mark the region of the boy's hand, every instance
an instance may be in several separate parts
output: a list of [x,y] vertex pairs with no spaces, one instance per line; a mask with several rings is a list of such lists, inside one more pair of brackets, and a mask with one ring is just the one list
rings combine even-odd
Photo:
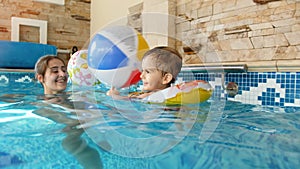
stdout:
[[118,95],[120,95],[119,91],[114,88],[116,87],[112,87],[109,91],[108,90],[106,94],[109,96]]

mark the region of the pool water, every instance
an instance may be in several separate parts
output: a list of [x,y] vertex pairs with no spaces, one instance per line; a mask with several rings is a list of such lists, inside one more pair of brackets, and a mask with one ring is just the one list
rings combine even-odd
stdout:
[[3,86],[0,95],[0,168],[103,168],[116,169],[120,168],[127,169],[161,169],[170,168],[175,169],[230,168],[283,168],[296,169],[300,164],[300,108],[294,107],[273,107],[253,105],[213,98],[205,102],[195,105],[167,107],[163,105],[152,105],[133,100],[129,101],[123,100],[115,101],[105,95],[106,88],[101,87],[85,88],[74,88],[70,86],[67,94],[44,98],[40,84],[30,84],[23,86],[15,84],[14,87]]

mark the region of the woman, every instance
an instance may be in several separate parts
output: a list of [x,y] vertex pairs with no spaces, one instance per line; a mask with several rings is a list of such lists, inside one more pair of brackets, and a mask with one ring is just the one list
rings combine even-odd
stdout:
[[[71,117],[74,115],[78,115],[74,106],[74,102],[67,97],[71,96],[63,92],[67,86],[68,75],[67,72],[67,66],[61,58],[51,55],[47,55],[42,57],[36,62],[35,69],[35,76],[37,80],[41,83],[44,89],[45,99],[47,101],[39,105],[40,108],[32,112],[34,113],[52,120],[58,123],[67,125],[62,130],[66,135],[62,141],[62,145],[64,149],[72,154],[84,168],[89,169],[99,169],[103,168],[102,162],[99,154],[97,150],[87,144],[87,143],[81,136],[84,132],[84,128],[76,128],[81,124],[79,120]],[[59,105],[66,110],[70,113],[55,111],[56,106],[54,105]],[[81,110],[87,113],[90,111],[75,107]]]

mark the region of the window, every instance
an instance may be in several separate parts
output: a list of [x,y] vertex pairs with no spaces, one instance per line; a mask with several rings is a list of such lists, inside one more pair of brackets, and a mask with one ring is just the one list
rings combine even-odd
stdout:
[[47,44],[47,22],[48,21],[25,18],[12,17],[11,20],[12,20],[11,25],[12,25],[11,38],[12,41],[19,41],[19,29],[20,25],[24,25],[28,26],[39,27],[39,39],[40,43],[45,44]]

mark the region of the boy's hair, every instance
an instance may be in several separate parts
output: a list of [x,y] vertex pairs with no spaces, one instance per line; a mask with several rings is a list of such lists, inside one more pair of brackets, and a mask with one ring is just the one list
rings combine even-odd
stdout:
[[37,75],[40,74],[44,76],[47,68],[48,66],[49,61],[53,59],[57,59],[62,61],[64,65],[66,65],[63,59],[60,58],[54,55],[47,55],[40,57],[36,63],[35,66],[35,77],[37,80]]
[[154,67],[157,69],[162,71],[163,73],[163,75],[167,73],[168,73],[172,74],[173,78],[171,82],[172,83],[174,83],[176,79],[178,74],[181,70],[182,64],[182,57],[178,51],[170,47],[164,46],[158,46],[148,51],[144,54],[143,61],[147,59],[148,61],[148,58],[150,62],[145,61],[147,62],[146,63],[142,62],[142,67]]

